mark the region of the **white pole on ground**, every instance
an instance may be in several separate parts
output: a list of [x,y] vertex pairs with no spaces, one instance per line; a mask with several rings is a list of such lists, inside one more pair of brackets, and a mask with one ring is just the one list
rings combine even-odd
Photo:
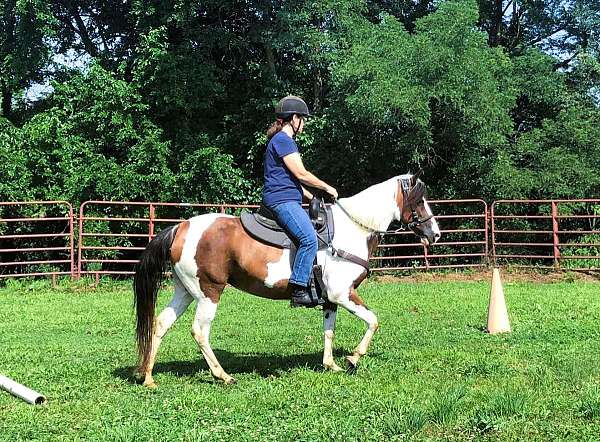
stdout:
[[42,404],[46,402],[46,397],[43,395],[25,386],[14,381],[6,376],[0,375],[0,388],[1,388],[31,404],[36,405]]

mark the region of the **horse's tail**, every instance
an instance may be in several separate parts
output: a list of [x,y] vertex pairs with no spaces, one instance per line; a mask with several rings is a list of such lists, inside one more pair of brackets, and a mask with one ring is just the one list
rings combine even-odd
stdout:
[[139,369],[144,371],[150,358],[154,326],[155,308],[158,290],[162,281],[170,259],[170,248],[178,226],[172,226],[162,231],[150,242],[142,253],[139,261],[136,266],[133,284],[137,324],[136,329],[136,336],[139,359]]

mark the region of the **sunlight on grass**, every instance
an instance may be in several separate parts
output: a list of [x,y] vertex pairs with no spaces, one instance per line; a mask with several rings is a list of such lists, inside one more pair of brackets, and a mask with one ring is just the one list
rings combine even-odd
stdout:
[[[484,333],[489,285],[480,282],[370,283],[361,288],[362,297],[377,314],[381,328],[355,374],[323,372],[321,365],[323,340],[321,312],[288,308],[287,303],[267,301],[228,288],[222,300],[211,333],[211,345],[224,368],[239,381],[232,387],[214,382],[190,334],[193,307],[184,314],[165,338],[159,352],[154,376],[160,388],[151,391],[133,382],[132,371],[135,365],[134,326],[130,284],[103,282],[96,289],[92,281],[62,282],[53,290],[46,282],[12,283],[0,291],[0,372],[47,395],[48,405],[34,408],[0,391],[0,440],[140,440],[226,440],[257,441],[440,440],[564,440],[576,433],[578,440],[593,440],[600,432],[600,369],[597,356],[600,352],[600,288],[594,283],[563,284],[506,283],[505,293],[514,332],[493,337]],[[365,332],[365,325],[343,310],[338,316],[334,357],[340,366]],[[159,309],[167,304],[171,288],[167,286],[159,296]]]

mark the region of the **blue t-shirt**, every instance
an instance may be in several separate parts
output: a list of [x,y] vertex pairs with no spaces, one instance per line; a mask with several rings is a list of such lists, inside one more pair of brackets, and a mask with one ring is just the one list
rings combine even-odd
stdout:
[[284,132],[280,131],[272,137],[267,146],[264,159],[264,177],[263,200],[264,204],[271,207],[284,202],[296,201],[301,203],[303,193],[301,185],[299,181],[289,170],[283,161],[283,157],[295,152],[299,151],[297,146],[294,140]]

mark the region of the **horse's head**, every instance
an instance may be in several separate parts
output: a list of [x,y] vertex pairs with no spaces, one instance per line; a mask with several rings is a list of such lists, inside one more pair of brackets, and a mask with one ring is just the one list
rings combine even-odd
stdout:
[[406,174],[398,177],[398,187],[396,197],[397,209],[394,218],[412,231],[420,238],[422,243],[428,247],[436,243],[441,236],[441,232],[433,214],[426,200],[426,186],[419,178],[421,171],[414,175]]

